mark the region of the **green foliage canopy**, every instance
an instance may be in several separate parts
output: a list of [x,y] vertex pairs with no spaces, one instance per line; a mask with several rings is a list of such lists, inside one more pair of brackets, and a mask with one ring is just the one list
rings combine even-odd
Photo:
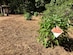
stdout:
[[[39,11],[40,10],[41,11],[42,10],[43,11],[45,9],[45,6],[44,6],[47,1],[47,0],[0,0],[0,3],[2,5],[5,4],[10,6],[11,13],[24,13],[24,10],[25,10],[30,13],[34,12],[38,10]],[[49,1],[49,0],[48,0]],[[43,8],[43,9],[42,9]]]

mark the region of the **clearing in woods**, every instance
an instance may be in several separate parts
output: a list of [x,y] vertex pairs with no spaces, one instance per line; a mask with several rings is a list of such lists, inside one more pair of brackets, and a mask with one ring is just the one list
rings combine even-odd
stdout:
[[31,20],[25,20],[23,16],[21,15],[11,15],[7,17],[0,17],[0,55],[73,55],[73,52],[69,52],[65,51],[63,47],[58,46],[53,49],[51,48],[44,48],[44,46],[43,46],[38,42],[37,41],[38,33],[39,25],[38,24],[39,20],[39,16],[37,17],[33,17],[33,19]]

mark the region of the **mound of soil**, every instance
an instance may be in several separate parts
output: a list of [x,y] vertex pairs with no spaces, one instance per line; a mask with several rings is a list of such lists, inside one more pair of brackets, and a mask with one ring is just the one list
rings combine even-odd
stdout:
[[63,47],[58,46],[53,49],[54,48],[44,48],[44,46],[43,46],[39,43],[37,42],[38,32],[39,27],[38,22],[39,21],[37,16],[37,18],[34,17],[33,20],[30,21],[29,19],[27,22],[27,19],[26,21],[22,15],[12,15],[8,17],[0,17],[0,55],[73,55],[73,52],[69,52],[65,51]]

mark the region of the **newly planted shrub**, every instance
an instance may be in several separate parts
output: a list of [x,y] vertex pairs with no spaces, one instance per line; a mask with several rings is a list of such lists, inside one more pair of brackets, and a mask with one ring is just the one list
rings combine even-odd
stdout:
[[[72,0],[51,0],[50,4],[46,4],[45,8],[46,6],[46,11],[44,11],[44,14],[41,20],[39,33],[40,35],[38,38],[39,42],[40,42],[46,47],[57,45],[60,45],[58,44],[62,42],[58,41],[62,38],[58,39],[60,37],[64,37],[69,34],[67,34],[67,29],[69,28],[70,24],[70,19],[73,19],[71,18],[73,13],[71,8],[73,3]],[[56,26],[60,27],[63,31],[63,32],[60,36],[56,38],[51,31],[55,26],[56,28]]]
[[31,14],[26,12],[24,15],[25,19],[27,20],[31,20],[32,16]]
[[38,12],[34,12],[34,16],[38,16]]
[[[57,16],[57,15],[53,15],[51,16],[47,17],[49,16],[44,16],[42,17],[42,21],[40,22],[43,22],[39,25],[41,26],[40,29],[39,34],[40,32],[39,41],[43,43],[42,44],[46,47],[54,45],[59,45],[57,38],[55,37],[51,31],[52,29],[53,28],[57,26],[59,26],[64,32],[65,33],[69,26],[68,18],[63,18]],[[60,34],[60,36],[61,36],[61,35]]]

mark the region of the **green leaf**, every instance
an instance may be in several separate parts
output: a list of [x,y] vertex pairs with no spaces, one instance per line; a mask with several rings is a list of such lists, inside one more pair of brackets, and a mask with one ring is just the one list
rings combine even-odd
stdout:
[[58,40],[55,40],[55,44],[58,45],[59,45],[59,44]]

